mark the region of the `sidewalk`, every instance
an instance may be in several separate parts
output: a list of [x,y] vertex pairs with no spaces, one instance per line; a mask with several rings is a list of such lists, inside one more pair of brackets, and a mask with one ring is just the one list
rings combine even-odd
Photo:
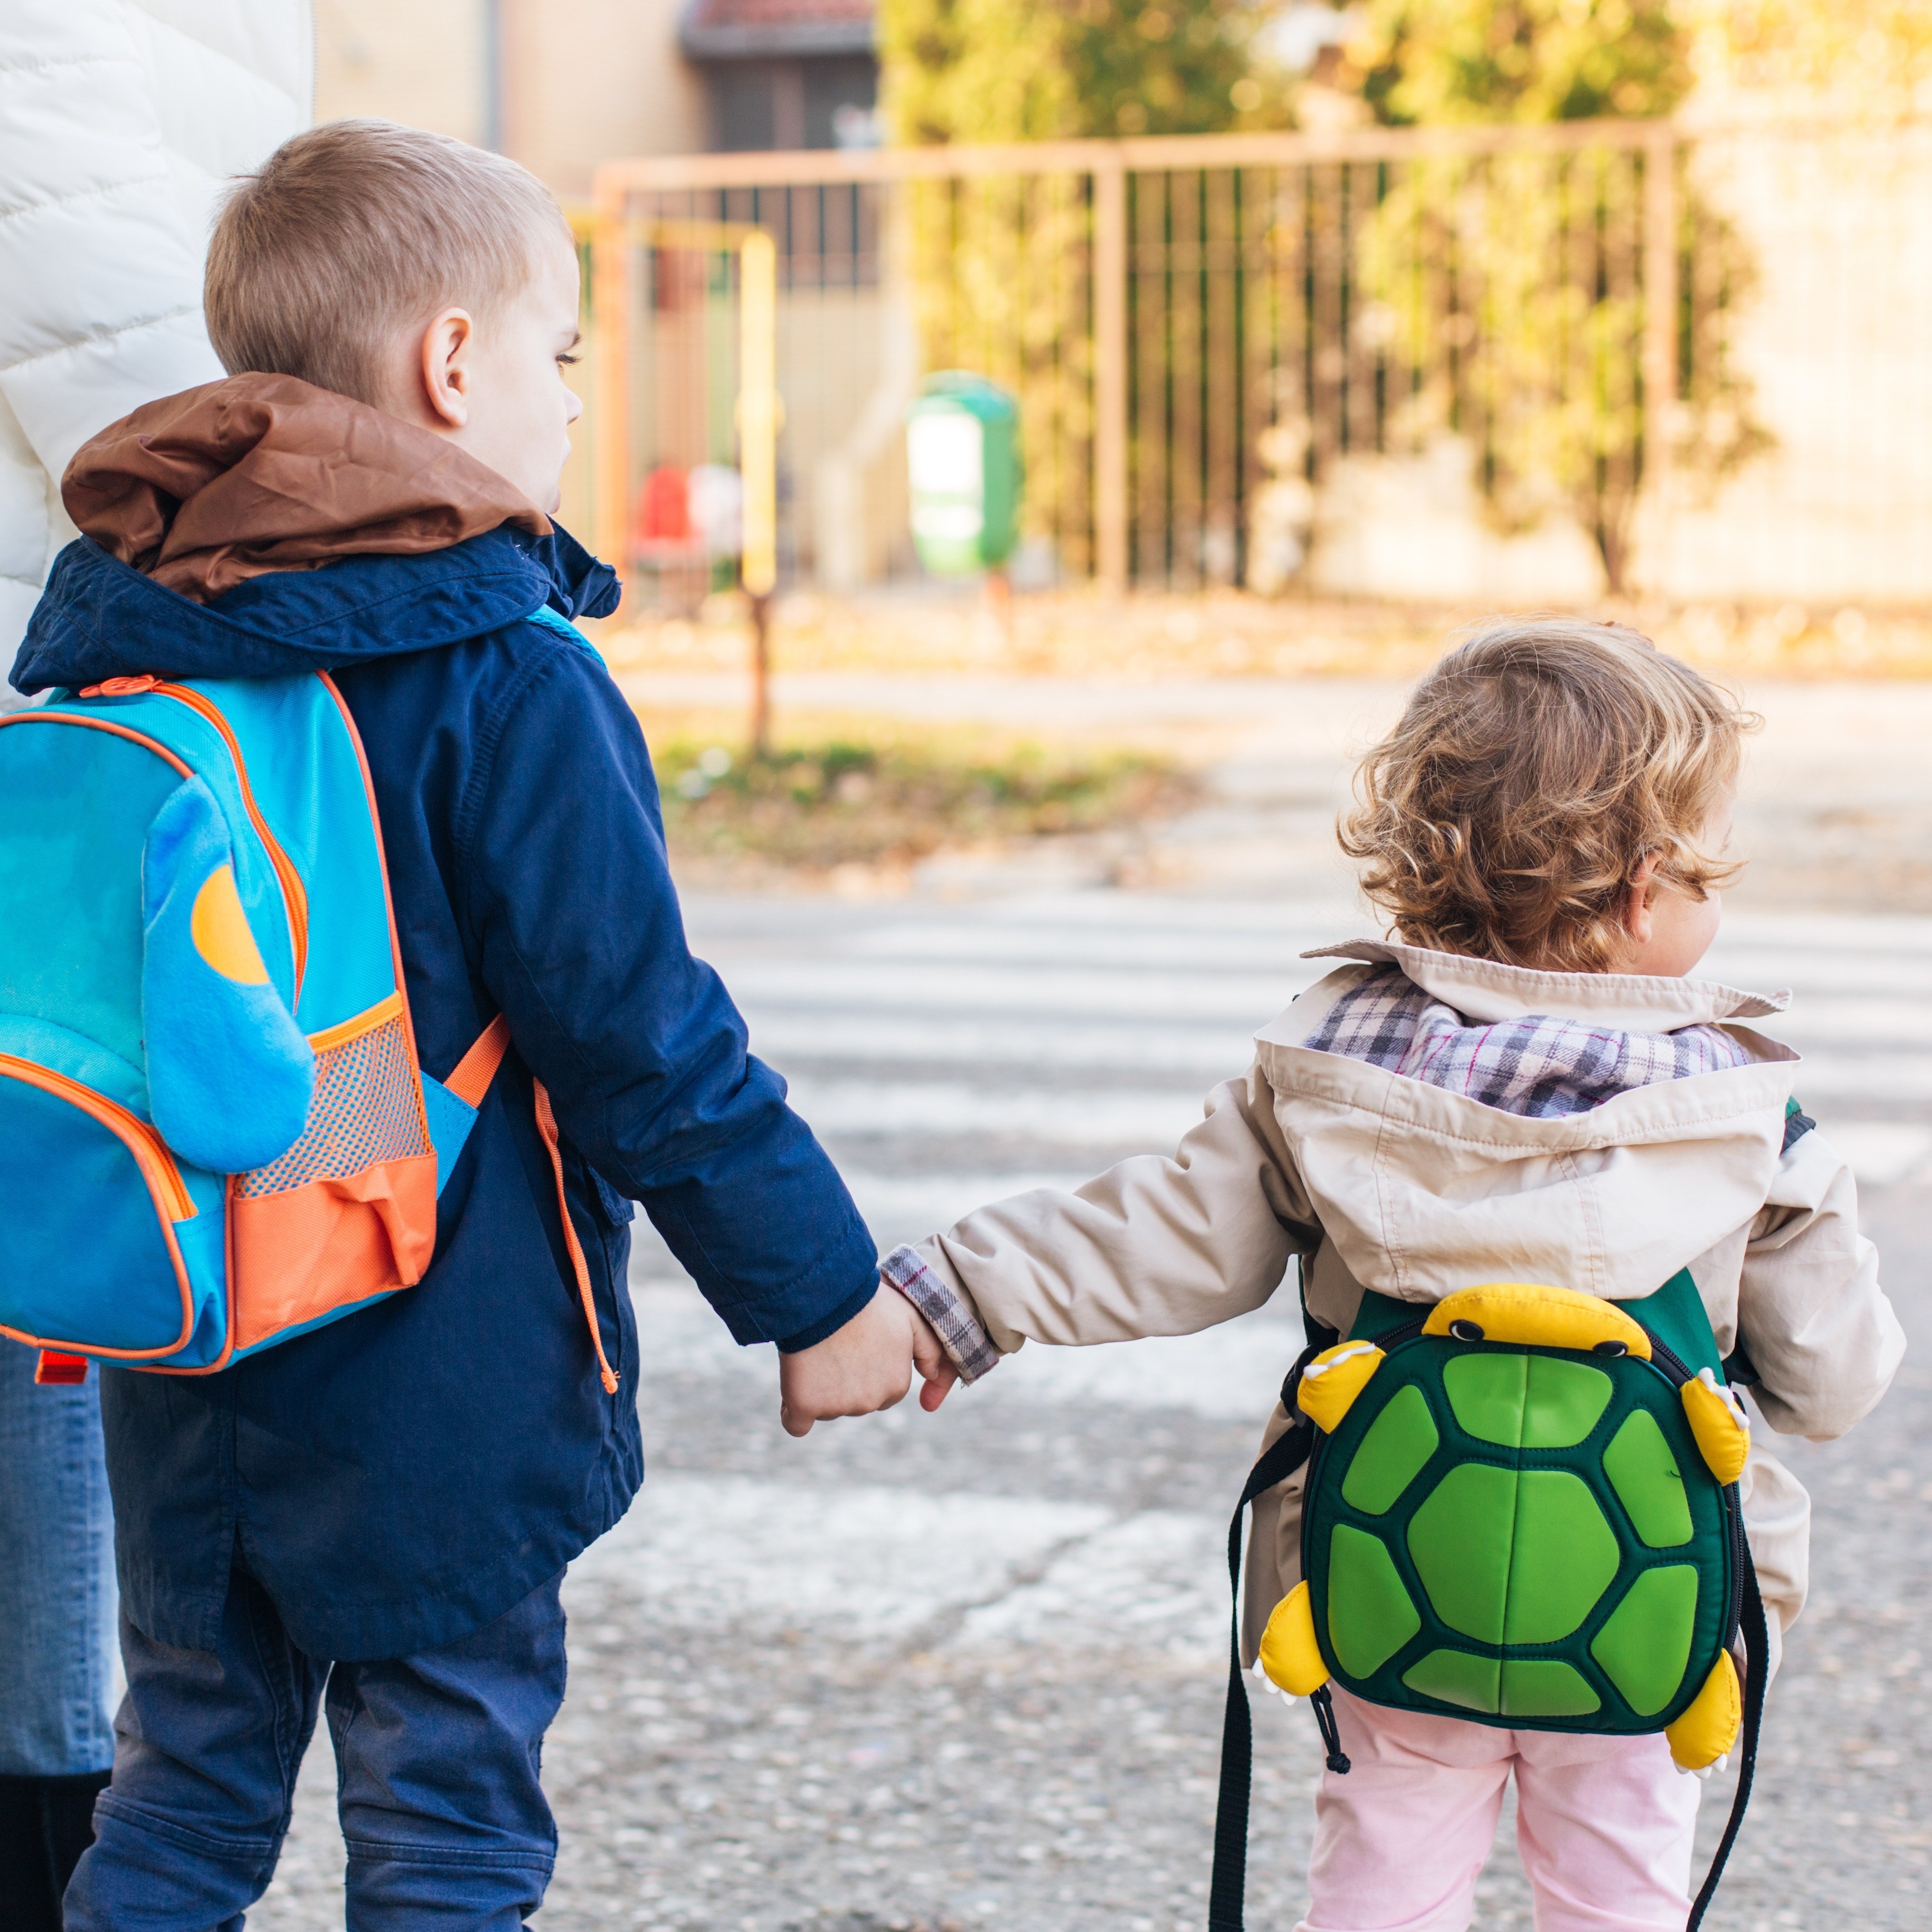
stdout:
[[[1162,751],[1204,770],[1211,790],[1208,804],[1180,820],[1121,835],[1057,840],[995,854],[942,854],[919,868],[909,883],[917,890],[958,895],[1115,883],[1180,891],[1325,898],[1348,895],[1352,880],[1333,843],[1355,757],[1398,715],[1408,685],[1396,680],[1235,677],[1132,680],[985,675],[896,676],[863,670],[779,673],[772,692],[781,721],[826,730],[856,720],[991,727],[1057,743],[1124,746]],[[1749,748],[1732,849],[1751,860],[1732,896],[1739,909],[1932,914],[1932,787],[1925,777],[1932,738],[1932,681],[1742,682],[1741,694],[1766,720]],[[694,718],[735,743],[746,688],[738,674],[716,671],[620,671],[620,682],[651,730],[674,718]]]

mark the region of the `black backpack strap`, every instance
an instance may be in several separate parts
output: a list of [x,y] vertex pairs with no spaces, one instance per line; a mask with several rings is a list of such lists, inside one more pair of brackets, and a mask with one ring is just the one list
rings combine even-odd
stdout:
[[1768,1683],[1768,1646],[1766,1616],[1748,1545],[1742,1546],[1742,1597],[1741,1624],[1747,1648],[1738,1776],[1729,1817],[1709,1870],[1688,1916],[1685,1932],[1697,1932],[1718,1886],[1744,1816],[1753,1786]]
[[1252,1776],[1252,1720],[1241,1663],[1241,1557],[1244,1516],[1254,1499],[1296,1472],[1306,1463],[1316,1438],[1313,1425],[1296,1414],[1292,1394],[1302,1365],[1298,1362],[1283,1391],[1284,1404],[1292,1419],[1291,1427],[1264,1450],[1248,1477],[1229,1526],[1228,1551],[1232,1595],[1230,1660],[1209,1902],[1209,1932],[1241,1932],[1244,1923],[1246,1858]]

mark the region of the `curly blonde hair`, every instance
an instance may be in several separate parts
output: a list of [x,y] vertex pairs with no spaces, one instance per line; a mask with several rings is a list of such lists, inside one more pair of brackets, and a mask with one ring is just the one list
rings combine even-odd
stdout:
[[1761,722],[1700,674],[1623,626],[1558,618],[1492,624],[1449,652],[1420,682],[1395,729],[1366,754],[1355,774],[1356,806],[1338,827],[1343,850],[1364,865],[1361,886],[1408,944],[1516,964],[1566,970],[1610,970],[1624,936],[1619,914],[1639,866],[1654,853],[1658,878],[1700,899],[1738,869],[1696,843],[1718,798],[1736,780],[1744,735]]

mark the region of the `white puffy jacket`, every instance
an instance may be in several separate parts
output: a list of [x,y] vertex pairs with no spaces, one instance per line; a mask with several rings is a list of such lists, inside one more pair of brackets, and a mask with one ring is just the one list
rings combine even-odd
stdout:
[[314,34],[309,0],[6,0],[0,9],[0,678],[4,677],[55,552],[75,534],[58,503],[58,477],[81,442],[141,403],[222,374],[205,332],[201,306],[204,255],[214,202],[224,178],[250,170],[310,118]]

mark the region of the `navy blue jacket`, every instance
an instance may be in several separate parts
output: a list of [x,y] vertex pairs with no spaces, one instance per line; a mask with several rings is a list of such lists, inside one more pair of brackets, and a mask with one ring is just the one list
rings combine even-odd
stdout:
[[[399,1655],[454,1640],[505,1611],[618,1520],[641,1481],[638,1336],[625,1282],[632,1199],[640,1202],[740,1342],[807,1347],[857,1313],[876,1290],[875,1246],[825,1154],[785,1103],[784,1082],[747,1052],[746,1028],[715,974],[689,955],[666,859],[654,776],[636,720],[595,655],[528,614],[602,615],[617,601],[614,577],[560,532],[540,540],[506,527],[427,556],[364,556],[254,578],[203,607],[160,586],[85,538],[62,552],[21,650],[14,680],[25,691],[142,672],[216,678],[334,671],[364,742],[380,814],[409,998],[424,1066],[444,1076],[500,1009],[514,1044],[440,1202],[435,1261],[416,1288],[210,1377],[178,1379],[109,1368],[101,1383],[124,1604],[136,1625],[163,1643],[212,1648],[235,1555],[270,1592],[296,1642],[314,1655],[355,1659]],[[567,1186],[619,1392],[603,1393],[562,1234],[551,1168],[533,1124],[532,1074],[548,1086],[566,1144]]]

